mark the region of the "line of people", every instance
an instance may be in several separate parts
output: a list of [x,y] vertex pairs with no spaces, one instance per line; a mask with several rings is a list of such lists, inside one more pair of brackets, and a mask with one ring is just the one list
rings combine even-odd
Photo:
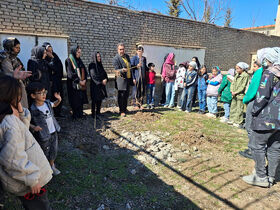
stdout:
[[[51,209],[44,186],[49,182],[53,175],[57,175],[61,172],[55,167],[55,161],[58,149],[58,133],[60,129],[55,117],[55,109],[60,115],[60,108],[61,100],[63,67],[59,58],[53,51],[50,43],[45,43],[32,49],[31,56],[27,66],[28,71],[23,71],[23,64],[17,56],[20,51],[20,42],[15,38],[10,38],[3,41],[4,51],[0,53],[0,62],[1,66],[0,87],[0,177],[3,188],[9,192],[17,195],[26,209]],[[175,104],[175,94],[177,90],[177,108],[188,113],[192,111],[193,104],[198,93],[200,114],[205,114],[208,106],[207,116],[216,118],[218,97],[221,94],[221,100],[224,104],[225,116],[220,120],[238,127],[243,123],[244,104],[248,104],[245,125],[249,139],[248,149],[242,152],[246,154],[251,154],[256,164],[253,174],[243,177],[244,181],[249,184],[265,187],[273,186],[275,179],[275,173],[280,160],[280,145],[279,141],[280,117],[280,48],[266,48],[258,51],[258,62],[255,62],[254,73],[251,81],[247,72],[250,65],[240,61],[234,69],[230,69],[226,75],[222,75],[219,66],[213,66],[210,76],[205,65],[200,68],[200,63],[195,56],[191,62],[180,63],[178,70],[175,66],[175,53],[168,53],[162,66],[162,77],[165,87],[165,107],[173,108]],[[92,104],[92,116],[99,116],[102,100],[107,97],[106,86],[108,79],[107,74],[103,67],[100,52],[94,52],[87,71],[81,59],[81,50],[80,46],[71,47],[71,52],[65,63],[67,74],[67,89],[69,101],[74,119],[83,117],[83,104],[88,103],[86,91],[88,75],[90,79],[90,84]],[[141,108],[144,102],[144,97],[147,92],[147,105],[152,109],[154,105],[155,83],[155,65],[147,62],[143,54],[144,50],[143,46],[138,46],[136,54],[132,59],[126,54],[124,44],[120,43],[117,47],[117,53],[113,60],[113,66],[115,70],[115,84],[118,91],[118,101],[121,117],[126,115],[130,87],[134,86],[135,107]],[[266,156],[269,165],[266,165]]]

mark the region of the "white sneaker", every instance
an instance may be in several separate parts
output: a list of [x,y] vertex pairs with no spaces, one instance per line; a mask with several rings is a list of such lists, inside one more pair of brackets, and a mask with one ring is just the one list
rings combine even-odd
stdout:
[[233,123],[233,126],[238,128],[240,125],[236,123]]
[[186,110],[185,111],[186,113],[190,113],[190,111]]
[[220,122],[225,123],[226,123],[230,120],[224,117],[221,119],[220,118]]
[[169,107],[167,106],[169,105],[164,105],[165,108]]
[[51,168],[52,168],[53,174],[55,176],[60,174],[61,173],[55,166],[54,164]]

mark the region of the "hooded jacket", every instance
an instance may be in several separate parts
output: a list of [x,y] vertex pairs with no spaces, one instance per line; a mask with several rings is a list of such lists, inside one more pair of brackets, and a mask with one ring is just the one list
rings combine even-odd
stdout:
[[251,126],[252,130],[261,131],[280,130],[280,65],[276,65],[271,67],[264,71],[261,80],[253,106],[252,110],[252,114],[253,118]]
[[0,124],[0,179],[3,189],[17,196],[23,196],[31,191],[31,187],[32,187],[39,183],[42,186],[46,185],[52,178],[52,171],[48,161],[45,156],[40,146],[29,131],[30,113],[28,109],[24,109],[24,112],[20,114],[20,119],[14,115],[10,114],[6,115]]

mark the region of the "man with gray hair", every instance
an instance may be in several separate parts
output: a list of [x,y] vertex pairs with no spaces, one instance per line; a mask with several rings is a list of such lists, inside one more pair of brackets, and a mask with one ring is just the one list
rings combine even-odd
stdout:
[[117,47],[118,52],[114,58],[113,59],[113,64],[115,72],[115,86],[118,91],[118,104],[121,116],[125,116],[126,115],[128,99],[129,96],[130,86],[132,83],[132,74],[131,70],[130,57],[126,54],[125,53],[125,47],[123,43],[119,43]]

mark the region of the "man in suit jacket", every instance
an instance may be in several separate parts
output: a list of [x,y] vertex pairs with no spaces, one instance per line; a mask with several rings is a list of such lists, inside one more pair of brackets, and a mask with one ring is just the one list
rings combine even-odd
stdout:
[[130,57],[126,54],[125,53],[125,47],[123,43],[119,43],[117,47],[118,52],[117,54],[113,59],[113,64],[115,71],[116,75],[115,79],[116,85],[116,87],[118,91],[118,104],[120,111],[121,116],[125,116],[126,115],[128,99],[129,94],[130,86],[132,82],[132,74],[131,70]]

